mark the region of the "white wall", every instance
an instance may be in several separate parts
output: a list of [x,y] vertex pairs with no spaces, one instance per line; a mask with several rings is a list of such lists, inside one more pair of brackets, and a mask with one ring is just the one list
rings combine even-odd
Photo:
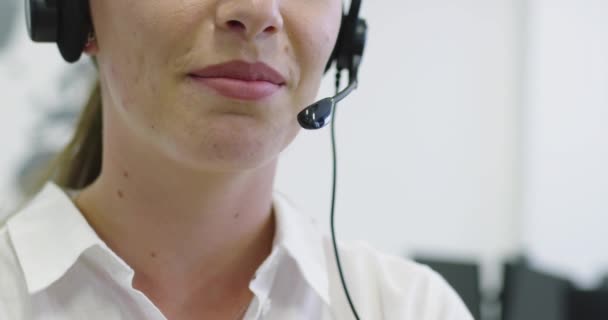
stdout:
[[536,264],[560,274],[572,277],[581,284],[591,286],[608,272],[608,136],[608,2],[601,0],[533,0],[530,5],[529,50],[527,67],[528,77],[525,113],[525,140],[524,227],[524,242]]
[[[365,240],[386,251],[400,255],[408,253],[436,253],[482,260],[488,267],[496,263],[498,258],[519,248],[519,218],[517,212],[518,119],[520,52],[520,1],[504,0],[365,0],[362,8],[370,26],[369,44],[361,74],[360,89],[340,105],[338,117],[339,179],[337,210],[337,227],[340,238]],[[0,142],[4,150],[0,157],[1,184],[8,188],[12,183],[7,176],[20,161],[27,147],[24,143],[36,116],[34,96],[58,99],[53,93],[60,60],[53,47],[34,45],[26,41],[21,22],[15,48],[0,62],[0,87],[18,81],[3,93],[9,107],[0,109],[0,119],[12,119],[1,126]],[[318,132],[302,132],[296,142],[285,152],[276,185],[326,225],[329,215],[330,168],[329,129]],[[323,87],[323,94],[330,94],[333,80],[329,76]]]

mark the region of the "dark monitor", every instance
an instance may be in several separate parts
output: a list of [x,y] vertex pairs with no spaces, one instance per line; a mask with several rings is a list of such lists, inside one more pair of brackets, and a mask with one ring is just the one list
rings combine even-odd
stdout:
[[608,290],[592,290],[588,291],[582,290],[572,290],[569,295],[569,306],[568,308],[569,320],[604,320],[608,319]]
[[510,264],[506,266],[504,284],[502,304],[503,320],[568,320],[567,316],[568,302],[568,295],[572,285],[566,280],[556,276],[536,271],[524,264]]
[[459,295],[475,319],[480,319],[480,312],[481,298],[479,282],[479,268],[476,264],[455,262],[437,259],[423,258],[414,258],[418,262],[427,265],[441,275],[454,289]]

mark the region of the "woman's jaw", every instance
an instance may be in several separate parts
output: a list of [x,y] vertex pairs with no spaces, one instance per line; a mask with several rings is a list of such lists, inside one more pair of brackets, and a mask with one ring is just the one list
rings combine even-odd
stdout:
[[200,170],[248,170],[262,166],[278,156],[297,135],[299,127],[296,119],[298,112],[315,100],[325,66],[335,43],[340,25],[341,0],[304,2],[280,0],[184,1],[111,1],[91,0],[91,8],[97,42],[93,48],[88,48],[88,53],[97,57],[104,96],[104,108],[114,108],[118,116],[109,121],[118,120],[133,133],[156,144],[158,151],[166,153],[173,159]]

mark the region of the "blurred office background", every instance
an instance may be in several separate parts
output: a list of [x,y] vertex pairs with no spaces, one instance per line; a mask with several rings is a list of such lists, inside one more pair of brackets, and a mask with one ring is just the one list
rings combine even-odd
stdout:
[[[387,252],[419,259],[431,264],[456,286],[474,310],[482,300],[478,318],[492,319],[541,319],[608,319],[596,301],[607,301],[604,277],[608,274],[608,43],[608,0],[363,0],[363,13],[370,26],[368,47],[360,75],[360,89],[340,105],[338,116],[339,179],[337,205],[337,232],[341,238],[366,241]],[[75,118],[88,93],[95,71],[86,59],[72,66],[63,63],[54,45],[33,44],[26,37],[21,0],[0,0],[0,121],[0,217],[19,203],[21,187],[28,185],[35,171],[68,140]],[[285,151],[276,186],[323,224],[328,225],[331,176],[329,134],[328,130],[301,133],[294,144]],[[331,95],[333,78],[326,77],[319,96]]]

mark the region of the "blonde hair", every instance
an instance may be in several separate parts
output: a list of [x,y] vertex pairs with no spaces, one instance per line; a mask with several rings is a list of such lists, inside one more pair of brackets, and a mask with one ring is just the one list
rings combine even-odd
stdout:
[[84,188],[95,180],[100,175],[102,158],[102,102],[99,81],[96,81],[87,102],[78,119],[74,134],[69,142],[41,172],[31,185],[27,186],[16,206],[10,209],[7,215],[0,213],[0,228],[4,226],[10,217],[18,212],[44,187],[47,182],[52,181],[62,188],[76,190]]
[[99,80],[97,81],[77,122],[75,131],[72,138],[66,146],[51,162],[49,166],[44,173],[29,195],[30,196],[36,193],[49,181],[53,181],[59,186],[65,189],[80,189],[85,187],[94,181],[99,175],[101,170],[102,144],[102,103]]

